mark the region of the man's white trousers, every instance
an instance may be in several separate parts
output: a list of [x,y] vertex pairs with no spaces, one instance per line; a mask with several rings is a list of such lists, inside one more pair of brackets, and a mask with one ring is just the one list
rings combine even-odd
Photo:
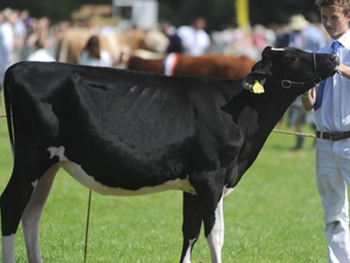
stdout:
[[347,193],[347,184],[350,185],[350,139],[347,139],[335,142],[327,140],[317,139],[316,164],[316,174],[318,191],[322,201],[322,206],[324,211],[325,233],[328,239],[328,247],[329,263],[350,263],[349,230],[349,207]]

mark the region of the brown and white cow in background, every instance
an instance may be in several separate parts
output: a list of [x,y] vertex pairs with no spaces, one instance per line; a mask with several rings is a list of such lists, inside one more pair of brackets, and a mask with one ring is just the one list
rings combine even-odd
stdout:
[[162,74],[180,76],[209,76],[228,79],[237,79],[244,78],[251,70],[255,62],[247,56],[235,56],[231,55],[229,56],[217,54],[207,54],[197,57],[181,54],[171,54],[165,57],[154,59],[145,59],[134,56],[129,59],[127,66],[128,69]]
[[158,56],[163,55],[168,43],[168,38],[158,30],[154,29],[154,30],[145,31],[141,29],[134,28],[123,30],[123,32],[115,32],[108,34],[101,34],[99,30],[87,28],[73,27],[64,31],[58,40],[56,51],[56,60],[59,62],[77,64],[79,55],[82,50],[85,46],[90,36],[94,35],[98,35],[101,45],[101,49],[108,51],[111,55],[116,66],[124,66],[129,57],[135,54],[146,54],[147,57],[152,56]]

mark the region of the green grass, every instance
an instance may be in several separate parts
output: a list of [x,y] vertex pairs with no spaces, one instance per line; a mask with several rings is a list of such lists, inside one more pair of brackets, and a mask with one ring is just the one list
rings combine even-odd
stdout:
[[[232,194],[226,198],[224,203],[225,219],[225,243],[222,253],[224,262],[258,263],[315,263],[327,261],[327,252],[326,239],[323,233],[323,215],[315,183],[314,166],[314,151],[311,147],[313,139],[306,138],[306,150],[294,152],[289,150],[294,144],[296,137],[272,133],[255,163],[245,175]],[[170,191],[152,195],[136,197],[106,197],[93,193],[91,212],[88,254],[88,262],[121,262],[130,263],[179,262],[182,243],[182,192]],[[55,182],[41,220],[40,237],[41,252],[44,262],[61,262],[70,263],[83,262],[85,230],[88,196],[88,191],[64,172],[60,171]],[[12,162],[5,119],[0,119],[0,193],[4,189],[11,174]],[[202,234],[193,251],[193,262],[210,262],[209,250]],[[27,262],[22,230],[20,226],[16,239],[15,256],[18,263]],[[1,106],[0,115],[4,112]]]

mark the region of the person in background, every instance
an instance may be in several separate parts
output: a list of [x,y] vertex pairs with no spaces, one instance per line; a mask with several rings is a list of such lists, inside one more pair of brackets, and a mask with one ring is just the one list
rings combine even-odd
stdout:
[[330,37],[330,41],[318,52],[323,53],[332,53],[337,55],[340,61],[339,69],[339,73],[329,78],[302,95],[302,104],[307,111],[314,110],[317,142],[316,143],[316,181],[324,212],[325,232],[328,242],[328,259],[330,263],[350,263],[349,226],[349,208],[347,191],[347,187],[350,183],[350,76],[350,33],[348,25],[350,18],[350,4],[349,0],[316,0],[316,4],[319,8],[321,15],[322,24]]
[[326,37],[325,32],[322,28],[320,24],[320,20],[318,14],[314,12],[310,12],[307,16],[307,20],[309,21],[309,24],[301,33],[305,41],[303,49],[308,52],[316,52],[320,50],[326,43]]
[[16,20],[14,28],[15,36],[15,52],[17,60],[21,60],[21,53],[23,49],[27,35],[28,34],[26,25],[22,17],[22,12],[19,10],[14,10],[14,12],[16,15]]
[[55,58],[46,50],[44,45],[41,40],[37,40],[34,45],[35,49],[35,50],[32,54],[28,56],[27,60],[29,61],[33,61],[50,62],[55,61]]
[[237,46],[238,48],[242,45],[244,45],[245,41],[245,37],[243,32],[238,26],[236,19],[234,18],[229,24],[223,25],[222,30],[218,31],[215,31],[211,32],[211,39],[213,43],[211,49],[212,51],[214,47],[215,53],[233,54],[237,54]]
[[[309,12],[306,17],[309,22],[309,24],[305,29],[301,31],[304,41],[304,45],[303,50],[310,52],[318,52],[326,43],[326,33],[322,26],[320,22],[320,15],[315,12]],[[315,130],[314,117],[314,111],[310,111],[305,113],[305,110],[301,115],[305,116],[303,122],[311,126],[312,129]],[[302,148],[304,140],[301,139],[302,143],[300,148]],[[316,138],[313,144],[313,148],[316,142]]]
[[7,8],[2,13],[3,21],[0,25],[0,91],[3,84],[4,76],[6,71],[8,67],[12,65],[16,60],[14,51],[15,47],[15,34],[14,27],[16,22],[15,19],[16,19],[15,15],[11,9]]
[[[281,48],[288,46],[298,48],[308,52],[317,52],[325,43],[325,38],[322,32],[317,28],[315,24],[308,22],[302,14],[296,14],[290,17],[289,24],[289,28],[288,32],[283,35],[279,36],[276,43],[276,47]],[[306,121],[310,122],[311,117],[306,115],[308,114],[304,111],[300,97],[298,97],[292,104],[289,110],[289,119],[288,126],[295,127],[296,132],[300,133],[302,125],[306,124]],[[291,150],[298,150],[303,149],[305,139],[301,136],[297,136],[295,145]],[[317,19],[314,17],[312,22]],[[313,114],[310,112],[308,115]]]
[[306,48],[305,47],[305,42],[304,36],[301,32],[306,29],[309,25],[309,23],[302,14],[296,14],[291,16],[289,20],[289,24],[286,32],[277,35],[275,46],[275,47],[279,48],[283,48],[288,46],[291,47],[296,47],[302,49]]
[[106,67],[112,67],[113,63],[111,55],[106,51],[102,49],[101,51],[99,38],[96,36],[91,36],[88,40],[88,41],[85,47],[79,55],[78,64],[83,65],[95,66]]
[[[309,23],[302,14],[296,14],[290,17],[288,31],[283,35],[278,37],[276,45],[279,49],[287,46],[294,47],[305,50],[305,46],[306,42],[305,36],[302,32],[309,26]],[[292,104],[289,109],[288,116],[289,114],[288,123],[288,127],[295,127],[296,132],[301,133],[301,127],[305,122],[306,117],[306,113],[303,108],[300,97],[298,97]],[[300,136],[297,136],[295,145],[291,150],[299,150],[303,148],[304,142],[304,137]]]
[[203,30],[206,28],[206,21],[203,17],[198,17],[193,20],[192,25],[188,26],[182,26],[178,28],[177,33],[181,40],[184,49],[184,53],[193,56],[199,56],[205,53],[209,48],[211,43],[209,35]]
[[169,41],[169,45],[167,47],[166,52],[167,54],[174,53],[184,53],[184,48],[182,44],[182,41],[177,32],[177,29],[172,25],[168,22],[163,22],[161,26],[161,27],[163,34],[167,36]]

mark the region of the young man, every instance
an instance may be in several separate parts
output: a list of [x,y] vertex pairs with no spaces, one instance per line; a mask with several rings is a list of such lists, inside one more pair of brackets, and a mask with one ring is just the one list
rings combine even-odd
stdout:
[[184,49],[184,53],[193,56],[199,56],[204,54],[209,49],[211,41],[209,35],[205,31],[206,25],[206,21],[203,17],[198,17],[193,20],[192,26],[182,26],[178,28],[177,33],[181,40]]
[[322,202],[324,212],[325,228],[325,232],[328,239],[328,246],[329,262],[336,263],[334,262],[345,263],[350,262],[349,231],[349,210],[347,194],[347,184],[350,185],[350,32],[348,26],[350,18],[350,0],[316,0],[316,5],[318,6],[321,13],[322,22],[331,39],[320,51],[322,53],[335,53],[340,59],[339,73],[323,82],[317,87],[313,88],[302,96],[302,102],[305,109],[310,110],[314,109],[315,113],[315,122],[317,130],[316,155],[316,177],[317,185]]

